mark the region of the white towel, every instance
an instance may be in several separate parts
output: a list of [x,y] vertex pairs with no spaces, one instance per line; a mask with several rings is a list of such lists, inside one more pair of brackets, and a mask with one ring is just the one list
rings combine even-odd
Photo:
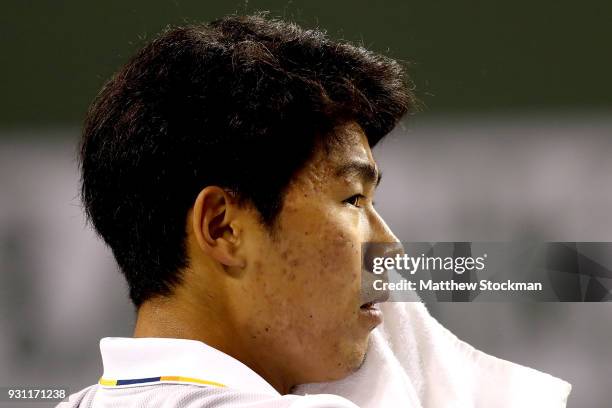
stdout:
[[371,333],[370,345],[365,362],[359,370],[343,380],[327,383],[307,384],[297,387],[296,394],[330,393],[342,396],[352,401],[361,408],[469,408],[531,408],[556,408],[565,407],[571,387],[567,382],[536,370],[488,355],[460,340],[431,316],[424,305],[419,302],[394,303],[381,304],[384,322]]

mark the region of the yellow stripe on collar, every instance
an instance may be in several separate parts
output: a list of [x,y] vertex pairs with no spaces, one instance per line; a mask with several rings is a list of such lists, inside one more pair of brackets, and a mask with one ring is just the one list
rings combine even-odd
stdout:
[[217,382],[182,376],[162,376],[158,377],[152,377],[136,379],[121,379],[117,380],[101,378],[98,383],[103,386],[112,386],[135,385],[148,385],[153,383],[166,382],[177,382],[188,383],[221,387],[226,387],[226,385]]

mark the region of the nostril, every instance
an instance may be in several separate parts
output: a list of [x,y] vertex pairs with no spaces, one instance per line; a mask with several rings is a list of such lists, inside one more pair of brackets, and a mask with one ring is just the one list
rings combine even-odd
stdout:
[[376,244],[375,251],[374,249],[375,256],[388,258],[392,258],[398,255],[403,256],[405,252],[403,246],[401,242],[383,242]]
[[363,263],[364,269],[370,272],[373,272],[373,266],[376,258],[394,258],[398,255],[402,257],[405,253],[402,243],[398,241],[394,241],[392,242],[370,242],[366,243],[362,246],[363,254]]
[[403,246],[401,242],[397,241],[396,241],[386,244],[385,245],[386,250],[383,256],[386,257],[395,257],[397,254],[401,257],[406,254]]

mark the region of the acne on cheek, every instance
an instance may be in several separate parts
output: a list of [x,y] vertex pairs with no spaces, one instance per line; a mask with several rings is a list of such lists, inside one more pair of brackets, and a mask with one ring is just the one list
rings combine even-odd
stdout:
[[339,262],[343,264],[345,268],[354,266],[346,263],[351,262],[359,258],[360,251],[354,240],[347,237],[344,232],[330,231],[330,236],[334,237],[329,244],[329,256]]
[[[299,272],[299,283],[308,286],[320,286],[317,280],[322,278],[327,281],[337,276],[339,283],[333,284],[336,289],[341,285],[346,285],[359,278],[359,267],[360,254],[359,245],[351,235],[343,230],[345,224],[332,213],[321,214],[321,209],[306,206],[295,200],[288,200],[283,210],[283,218],[281,222],[281,233],[285,236],[282,249],[279,253],[280,260],[285,268],[281,272],[281,279],[286,282],[296,280]],[[312,192],[301,191],[298,197],[307,199]],[[344,270],[346,273],[337,273]]]
[[295,256],[301,251],[301,245],[297,244],[291,249],[286,249],[281,252],[280,256],[284,264],[285,264],[289,267],[282,267],[282,274],[284,278],[290,281],[294,281],[296,277],[295,270],[301,267],[302,262],[298,256]]

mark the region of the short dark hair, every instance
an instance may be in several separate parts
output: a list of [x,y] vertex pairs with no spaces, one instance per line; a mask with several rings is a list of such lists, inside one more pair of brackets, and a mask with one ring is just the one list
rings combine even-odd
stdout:
[[181,270],[188,265],[185,243],[187,214],[199,192],[207,185],[217,185],[235,191],[242,203],[247,201],[258,210],[263,224],[271,226],[282,207],[283,195],[293,176],[312,157],[317,141],[345,121],[353,120],[361,125],[372,147],[393,128],[401,117],[416,104],[403,68],[397,61],[343,41],[332,41],[321,31],[272,18],[262,12],[246,16],[231,15],[206,24],[167,29],[142,49],[106,83],[90,107],[85,121],[81,145],[82,197],[88,217],[99,234],[110,247],[129,285],[131,299],[136,306],[155,295],[168,295],[181,278]]

